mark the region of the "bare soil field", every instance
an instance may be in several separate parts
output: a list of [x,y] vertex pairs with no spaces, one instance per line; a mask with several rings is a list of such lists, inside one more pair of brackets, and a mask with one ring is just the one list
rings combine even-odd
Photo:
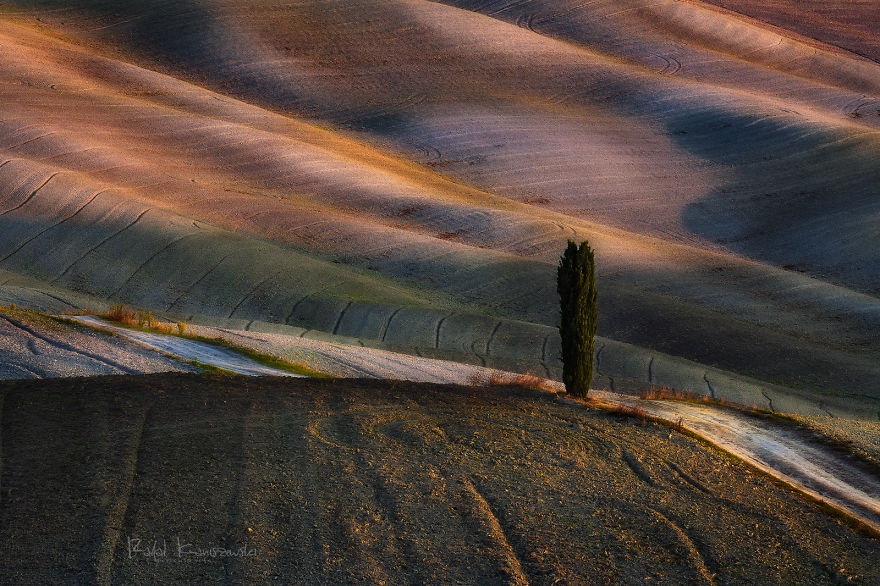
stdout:
[[533,583],[537,584],[704,583],[876,583],[879,544],[828,514],[815,503],[696,440],[665,427],[561,402],[541,393],[505,388],[482,389],[385,381],[229,378],[171,374],[0,383],[2,458],[0,462],[0,574],[4,583],[149,583],[166,582],[275,583]]

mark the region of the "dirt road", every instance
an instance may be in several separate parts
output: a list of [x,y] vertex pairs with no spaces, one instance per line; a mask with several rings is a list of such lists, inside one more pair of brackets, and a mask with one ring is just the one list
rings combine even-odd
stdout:
[[685,428],[769,474],[784,481],[813,496],[853,515],[880,532],[880,479],[843,453],[817,441],[814,434],[768,419],[730,409],[678,401],[643,400],[612,393],[594,392],[599,398],[617,404],[641,407],[647,413],[673,423],[679,422]]
[[196,361],[239,374],[251,376],[302,376],[283,370],[264,365],[237,352],[218,345],[165,334],[135,330],[114,325],[94,316],[71,316],[70,319],[82,324],[108,331],[130,339],[151,348],[180,358],[185,361]]
[[137,344],[85,328],[62,323],[36,312],[17,310],[10,308],[0,308],[0,379],[78,377],[117,374],[137,374],[174,371],[195,372],[198,368]]

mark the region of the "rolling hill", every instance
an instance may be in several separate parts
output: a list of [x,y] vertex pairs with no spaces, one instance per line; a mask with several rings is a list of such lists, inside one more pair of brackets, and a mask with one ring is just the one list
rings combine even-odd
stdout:
[[[599,258],[601,335],[607,347],[632,347],[639,364],[660,355],[879,410],[880,245],[880,63],[865,26],[878,16],[867,2],[834,9],[824,2],[766,2],[629,1],[435,2],[416,0],[331,2],[151,1],[129,4],[93,1],[19,0],[0,4],[0,243],[0,300],[56,311],[123,302],[192,320],[244,329],[297,329],[410,352],[559,375],[555,267],[566,239],[589,239]],[[632,375],[622,358],[612,375]]]

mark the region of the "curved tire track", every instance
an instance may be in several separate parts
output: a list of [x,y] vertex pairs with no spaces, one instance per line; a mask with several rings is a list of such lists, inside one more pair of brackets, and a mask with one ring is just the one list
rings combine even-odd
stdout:
[[225,254],[220,260],[216,262],[207,270],[201,275],[169,304],[165,307],[165,311],[169,311],[186,296],[205,279],[212,273],[222,265],[225,260],[231,256],[230,254]]
[[656,482],[637,456],[628,450],[624,448],[622,450],[621,458],[639,479],[651,487],[656,487]]
[[96,555],[96,581],[103,586],[113,584],[112,575],[116,552],[120,547],[121,538],[125,527],[130,527],[126,522],[138,472],[138,465],[146,428],[153,408],[151,404],[144,408],[135,426],[134,442],[122,462],[122,477],[117,488],[118,497],[107,507],[104,535]]
[[67,275],[70,270],[96,250],[120,234],[133,226],[145,215],[153,208],[147,208],[147,209],[138,214],[136,218],[123,228],[109,235],[93,246],[84,252],[71,263],[54,279],[50,282],[55,283]]
[[44,188],[53,178],[57,176],[60,172],[55,172],[50,175],[41,185],[34,190],[20,203],[14,207],[4,211],[0,212],[0,216],[4,216],[21,208],[28,204],[37,194],[40,190]]
[[0,258],[0,263],[4,262],[30,243],[46,233],[72,219],[80,213],[99,196],[108,190],[104,189],[96,193],[84,204],[73,213],[61,220],[39,231],[35,234],[25,240],[8,253],[2,258]]
[[706,561],[699,549],[694,542],[682,528],[660,512],[655,509],[648,507],[647,510],[652,514],[663,524],[677,537],[685,551],[688,559],[704,583],[711,585],[715,584],[714,574],[709,572]]
[[484,534],[485,538],[495,552],[495,556],[502,566],[498,569],[505,577],[505,583],[513,585],[526,586],[530,583],[523,569],[523,564],[509,540],[507,534],[500,520],[485,497],[469,479],[463,477],[461,481],[464,488],[463,493],[477,522],[479,532]]

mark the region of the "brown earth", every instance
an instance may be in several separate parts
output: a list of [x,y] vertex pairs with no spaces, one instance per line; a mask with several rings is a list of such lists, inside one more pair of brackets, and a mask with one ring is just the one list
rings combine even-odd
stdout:
[[2,457],[0,461],[0,581],[7,583],[356,583],[471,583],[600,584],[641,583],[780,584],[877,583],[880,543],[828,515],[815,503],[697,440],[660,426],[559,401],[550,395],[508,388],[475,388],[380,381],[251,379],[172,375],[0,382]]
[[706,0],[708,4],[714,4],[803,35],[863,56],[880,63],[880,40],[877,35],[880,25],[880,6],[870,0],[852,0],[845,2],[837,2],[826,0],[772,0],[766,1],[744,0]]

